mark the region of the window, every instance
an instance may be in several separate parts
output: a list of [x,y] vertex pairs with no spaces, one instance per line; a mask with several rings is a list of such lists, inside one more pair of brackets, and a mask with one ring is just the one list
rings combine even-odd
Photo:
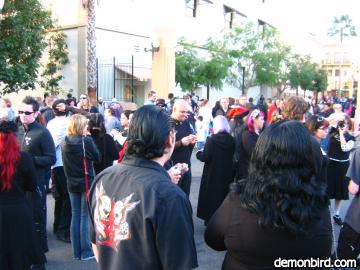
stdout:
[[205,4],[213,4],[212,0],[185,0],[186,2],[186,14],[191,17],[197,17],[198,13],[199,6]]
[[245,23],[246,17],[245,15],[229,7],[224,5],[224,11],[225,23],[225,27],[231,29],[244,23]]
[[328,70],[328,76],[332,76],[332,70]]
[[335,72],[335,76],[337,76],[338,77],[340,73],[339,69],[336,69]]

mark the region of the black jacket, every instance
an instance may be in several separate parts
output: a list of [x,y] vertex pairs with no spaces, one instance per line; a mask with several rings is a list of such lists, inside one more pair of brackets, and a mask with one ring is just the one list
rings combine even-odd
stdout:
[[192,209],[188,198],[182,190],[172,183],[166,170],[157,163],[142,158],[126,157],[122,163],[108,168],[101,172],[96,178],[89,193],[90,231],[90,239],[92,243],[96,243],[99,251],[99,269],[104,270],[112,269],[133,270],[149,269],[154,270],[166,269],[170,270],[187,270],[197,267],[197,255],[193,236],[194,232],[192,217]]
[[18,137],[21,142],[21,150],[30,154],[33,158],[34,163],[37,174],[38,184],[44,181],[45,172],[49,170],[52,165],[56,162],[56,155],[54,143],[51,135],[49,131],[37,122],[32,122],[34,123],[29,124],[26,130],[24,126],[20,126],[19,130]]
[[277,269],[273,266],[276,259],[300,259],[319,258],[324,259],[329,258],[331,254],[332,238],[332,230],[329,212],[328,208],[324,208],[319,219],[314,219],[309,226],[306,237],[301,235],[297,236],[292,234],[286,229],[275,229],[265,226],[259,225],[258,216],[241,207],[239,200],[239,195],[231,192],[211,218],[205,231],[205,242],[212,248],[218,251],[227,250],[222,267],[223,270]]
[[75,136],[66,136],[64,140],[61,145],[62,157],[63,162],[64,170],[67,180],[67,184],[69,192],[85,192],[85,171],[83,163],[84,152],[83,149],[83,142],[84,140],[85,147],[87,166],[88,172],[89,188],[95,176],[93,162],[101,162],[101,155],[91,137]]
[[46,123],[46,124],[55,117],[55,115],[52,109],[52,108],[45,106],[47,107],[42,108],[40,111],[40,112],[44,119]]
[[[190,166],[191,156],[194,146],[195,145],[191,144],[187,146],[181,146],[177,148],[175,148],[173,153],[171,157],[171,160],[172,164],[181,163],[186,163]],[[176,136],[176,141],[178,141],[187,136],[191,134],[193,134],[193,129],[192,129],[189,121],[187,120],[183,122],[181,122],[174,120],[176,124],[175,129],[177,131]]]
[[254,132],[250,132],[246,126],[242,131],[242,132],[237,135],[236,140],[235,166],[235,171],[236,175],[235,176],[237,180],[244,178],[246,178],[248,174],[249,164],[251,155],[254,149],[259,136],[259,135]]
[[113,165],[113,161],[118,159],[119,151],[118,151],[114,140],[113,137],[108,134],[103,134],[96,136],[92,136],[97,147],[101,154],[101,161],[99,162],[94,162],[94,165],[95,173],[98,174],[104,169]]
[[207,222],[223,201],[229,192],[229,186],[233,181],[232,171],[234,148],[235,150],[235,143],[233,137],[227,133],[219,133],[209,137],[205,145],[204,151],[197,152],[196,156],[200,161],[205,162],[202,175],[199,195],[197,212],[197,216]]

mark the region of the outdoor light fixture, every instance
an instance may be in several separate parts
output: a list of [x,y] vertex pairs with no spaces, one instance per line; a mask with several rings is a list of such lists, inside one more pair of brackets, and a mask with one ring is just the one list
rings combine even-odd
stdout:
[[160,48],[160,44],[157,40],[153,40],[151,43],[151,47],[149,50],[148,48],[144,48],[144,51],[147,52],[159,52]]
[[[86,8],[88,4],[88,0],[81,0],[82,2],[83,9],[84,8]],[[0,1],[1,1],[2,0],[0,0]]]

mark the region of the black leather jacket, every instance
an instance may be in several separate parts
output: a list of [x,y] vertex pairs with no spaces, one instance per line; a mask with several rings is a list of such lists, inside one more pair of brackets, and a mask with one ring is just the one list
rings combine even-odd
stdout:
[[49,131],[37,122],[33,122],[25,129],[22,125],[19,127],[18,138],[21,144],[21,150],[28,153],[32,156],[37,174],[37,179],[39,185],[44,179],[45,172],[49,170],[52,165],[56,162],[56,156],[54,142],[51,135]]

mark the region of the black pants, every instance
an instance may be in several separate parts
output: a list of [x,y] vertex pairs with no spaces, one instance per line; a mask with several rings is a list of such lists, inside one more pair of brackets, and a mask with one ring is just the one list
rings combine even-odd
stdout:
[[40,244],[44,253],[48,252],[47,234],[46,230],[47,218],[47,209],[46,198],[47,194],[46,181],[44,176],[39,181],[35,192],[27,192],[26,196],[31,206],[33,213],[35,228],[36,233],[37,233]]
[[348,224],[344,223],[343,227],[341,228],[338,242],[337,253],[339,259],[357,259],[357,258],[360,253],[360,234],[358,233],[354,230]]
[[189,171],[184,174],[181,178],[178,184],[178,185],[189,197],[190,191],[190,189],[192,177],[191,168],[189,168]]
[[67,180],[62,166],[53,168],[51,172],[51,176],[54,188],[53,191],[53,195],[55,200],[54,215],[54,222],[53,226],[54,234],[61,235],[66,237],[70,236],[71,211],[71,207],[69,195],[67,188]]

